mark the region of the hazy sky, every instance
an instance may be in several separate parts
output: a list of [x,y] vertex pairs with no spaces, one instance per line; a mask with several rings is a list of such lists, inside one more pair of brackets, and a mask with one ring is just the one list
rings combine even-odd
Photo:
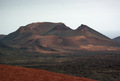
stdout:
[[73,29],[75,29],[82,24],[85,24],[94,29],[112,38],[119,36],[120,36],[120,0],[0,0],[0,34],[8,34],[16,30],[21,26],[23,26],[33,22],[62,22],[66,24],[68,26]]

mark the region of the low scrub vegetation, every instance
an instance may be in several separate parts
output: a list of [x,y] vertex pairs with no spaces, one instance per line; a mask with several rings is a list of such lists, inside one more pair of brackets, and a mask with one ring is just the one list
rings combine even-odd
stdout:
[[[84,77],[87,78],[94,79],[102,81],[120,81],[120,52],[112,52],[114,51],[109,52],[105,51],[100,52],[81,51],[76,51],[75,53],[65,54],[49,54],[35,53],[31,53],[24,50],[22,50],[7,48],[1,48],[0,51],[0,64],[5,64],[9,65],[22,66],[30,68],[44,69],[49,71],[66,74],[74,76]],[[7,49],[7,51],[5,50]]]

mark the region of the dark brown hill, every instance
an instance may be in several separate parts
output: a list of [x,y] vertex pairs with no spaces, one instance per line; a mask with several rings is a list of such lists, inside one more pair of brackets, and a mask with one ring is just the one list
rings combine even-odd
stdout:
[[62,74],[50,72],[43,70],[39,69],[27,68],[14,66],[4,65],[0,65],[0,81],[97,81],[95,80],[89,79],[78,77],[70,76]]
[[18,30],[8,35],[3,39],[0,41],[3,43],[10,46],[20,48],[26,48],[30,51],[34,51],[47,53],[54,52],[68,52],[74,50],[84,50],[82,49],[89,50],[99,51],[104,50],[119,50],[118,46],[120,46],[120,44],[116,42],[115,42],[109,38],[102,34],[85,25],[82,25],[75,30],[73,30],[68,27],[65,24],[61,23],[57,23],[44,22],[40,23],[35,23],[29,24],[25,26],[20,27]]
[[83,24],[77,28],[76,31],[77,32],[81,33],[81,35],[88,37],[93,37],[101,39],[109,40],[111,39],[106,36],[102,34],[91,28],[86,25],[83,25]]
[[7,35],[0,35],[0,40],[2,39]]
[[116,42],[120,42],[120,36],[117,37],[112,40],[118,41]]

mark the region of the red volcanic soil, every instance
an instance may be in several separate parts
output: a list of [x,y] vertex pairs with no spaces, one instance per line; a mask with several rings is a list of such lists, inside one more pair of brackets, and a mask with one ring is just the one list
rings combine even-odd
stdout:
[[70,76],[62,74],[50,72],[43,70],[39,69],[27,68],[15,66],[5,65],[0,65],[0,81],[95,81],[97,80],[93,80],[79,77]]

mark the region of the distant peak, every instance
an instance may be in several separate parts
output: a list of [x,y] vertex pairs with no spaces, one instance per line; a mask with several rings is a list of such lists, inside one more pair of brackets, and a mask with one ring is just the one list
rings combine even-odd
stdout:
[[120,36],[119,36],[115,38],[112,39],[120,39]]
[[81,24],[81,27],[89,27],[87,25]]
[[56,25],[54,29],[57,30],[70,30],[72,29],[68,27],[63,23],[58,23],[58,25]]
[[27,25],[38,24],[65,24],[61,22],[56,23],[52,22],[33,22],[35,23],[31,23]]
[[87,25],[81,24],[81,26],[80,26],[75,30],[80,30],[85,28],[89,28]]

